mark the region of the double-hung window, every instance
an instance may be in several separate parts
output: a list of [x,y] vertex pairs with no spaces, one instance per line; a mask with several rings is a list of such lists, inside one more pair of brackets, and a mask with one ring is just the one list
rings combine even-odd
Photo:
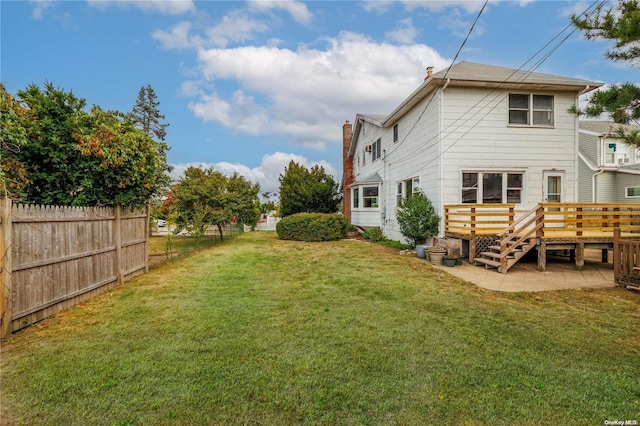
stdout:
[[510,125],[533,126],[543,126],[550,127],[554,125],[554,97],[550,95],[520,94],[509,94],[509,116],[508,121]]
[[360,208],[359,207],[359,188],[353,188],[352,205],[354,209]]
[[379,205],[378,200],[378,193],[379,189],[378,186],[373,186],[369,187],[363,187],[363,208],[378,208]]
[[372,145],[372,161],[374,161],[379,158],[380,158],[381,154],[381,140],[379,137],[379,139],[375,141]]
[[420,191],[420,183],[419,178],[413,178],[407,180],[401,181],[397,183],[396,206],[399,207],[403,199],[410,197],[413,194]]
[[523,193],[524,173],[520,172],[500,172],[489,171],[485,172],[462,172],[462,184],[461,199],[462,203],[495,204],[510,203],[523,204]]
[[393,127],[393,141],[394,143],[398,142],[398,124],[395,124]]

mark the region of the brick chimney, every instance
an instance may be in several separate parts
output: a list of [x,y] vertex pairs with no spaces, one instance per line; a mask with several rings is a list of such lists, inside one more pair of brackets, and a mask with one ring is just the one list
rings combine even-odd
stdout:
[[342,187],[343,193],[343,215],[347,218],[349,223],[351,223],[351,207],[352,203],[351,198],[352,197],[350,185],[354,182],[353,167],[353,157],[349,157],[349,149],[352,137],[352,124],[347,120],[343,126],[343,170],[342,179],[343,183]]

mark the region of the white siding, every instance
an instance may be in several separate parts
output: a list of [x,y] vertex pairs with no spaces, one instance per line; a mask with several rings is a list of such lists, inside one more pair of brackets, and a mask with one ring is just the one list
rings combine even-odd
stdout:
[[517,207],[519,211],[529,210],[543,199],[543,172],[564,172],[564,202],[574,202],[577,197],[577,162],[578,141],[576,116],[566,111],[575,103],[575,93],[532,92],[554,96],[554,124],[553,128],[508,126],[508,90],[449,87],[443,92],[439,89],[420,103],[398,121],[399,142],[393,143],[393,123],[386,129],[365,122],[365,133],[361,133],[355,158],[363,156],[364,146],[381,138],[383,155],[379,160],[372,162],[370,153],[366,153],[366,164],[356,168],[356,182],[378,172],[383,182],[380,189],[380,211],[352,211],[352,223],[363,226],[381,226],[387,238],[403,240],[395,215],[397,182],[413,178],[420,178],[420,188],[431,201],[439,215],[443,216],[444,204],[457,204],[461,202],[461,175],[463,170],[492,171],[524,171],[523,204]]
[[439,160],[438,162],[440,117],[438,108],[439,102],[439,90],[433,96],[429,96],[399,120],[398,125],[399,142],[393,144],[393,127],[384,130],[388,132],[383,138],[383,147],[386,151],[385,163],[386,165],[383,177],[384,206],[385,210],[384,231],[386,236],[390,239],[404,241],[396,219],[396,194],[398,182],[417,177],[420,181],[420,188],[435,206],[437,211],[441,211]]
[[580,132],[579,135],[579,142],[580,150],[586,157],[590,159],[593,164],[600,165],[600,161],[599,156],[601,140],[598,136],[591,134]]
[[593,175],[595,172],[590,169],[581,159],[578,160],[579,166],[578,173],[579,173],[578,196],[578,202],[593,202],[593,195],[592,191],[593,181]]
[[597,190],[596,197],[596,202],[603,203],[610,203],[615,202],[615,192],[616,172],[606,172],[596,176],[596,186]]
[[564,171],[564,201],[571,202],[575,200],[576,162],[576,117],[566,111],[576,101],[573,94],[534,92],[554,95],[554,128],[508,126],[508,91],[461,88],[446,89],[444,97],[443,144],[443,198],[445,204],[461,203],[461,171],[467,170],[524,171],[525,175],[523,202],[519,209],[529,210],[543,199],[543,171]]
[[616,198],[615,202],[624,203],[640,203],[640,197],[626,197],[626,187],[636,187],[640,186],[640,175],[636,174],[624,173],[616,173],[616,183],[615,181]]

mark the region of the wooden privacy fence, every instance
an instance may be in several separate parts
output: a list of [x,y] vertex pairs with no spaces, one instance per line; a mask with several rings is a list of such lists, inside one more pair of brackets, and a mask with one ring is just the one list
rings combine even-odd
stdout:
[[636,290],[640,290],[640,238],[631,239],[627,238],[621,238],[621,230],[617,227],[614,231],[614,278],[616,283],[622,286],[631,287]]
[[11,333],[67,308],[125,281],[134,275],[148,271],[148,232],[149,210],[136,212],[118,207],[83,208],[13,204],[10,200],[0,200],[0,290],[1,336],[6,337]]

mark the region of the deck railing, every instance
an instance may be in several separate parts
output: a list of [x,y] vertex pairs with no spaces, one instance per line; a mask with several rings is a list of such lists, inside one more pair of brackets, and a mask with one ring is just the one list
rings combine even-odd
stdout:
[[[600,236],[612,238],[613,228],[620,228],[623,234],[640,234],[640,204],[568,203],[539,203],[536,216],[541,217],[542,228],[538,236],[551,238],[558,237],[596,237]],[[458,204],[454,205],[445,205],[445,233],[449,235],[497,235],[513,224],[516,216],[514,204]]]
[[513,223],[515,218],[515,204],[458,204],[454,205],[445,205],[445,233],[450,234],[466,234],[489,235],[495,235]]
[[615,282],[621,285],[627,285],[640,286],[640,238],[634,239],[622,238],[620,229],[616,228],[614,231],[614,278]]
[[619,228],[623,234],[629,234],[640,233],[640,204],[614,204],[592,203],[540,203],[539,205],[544,214],[542,236],[551,238],[558,237],[611,237],[615,228]]

